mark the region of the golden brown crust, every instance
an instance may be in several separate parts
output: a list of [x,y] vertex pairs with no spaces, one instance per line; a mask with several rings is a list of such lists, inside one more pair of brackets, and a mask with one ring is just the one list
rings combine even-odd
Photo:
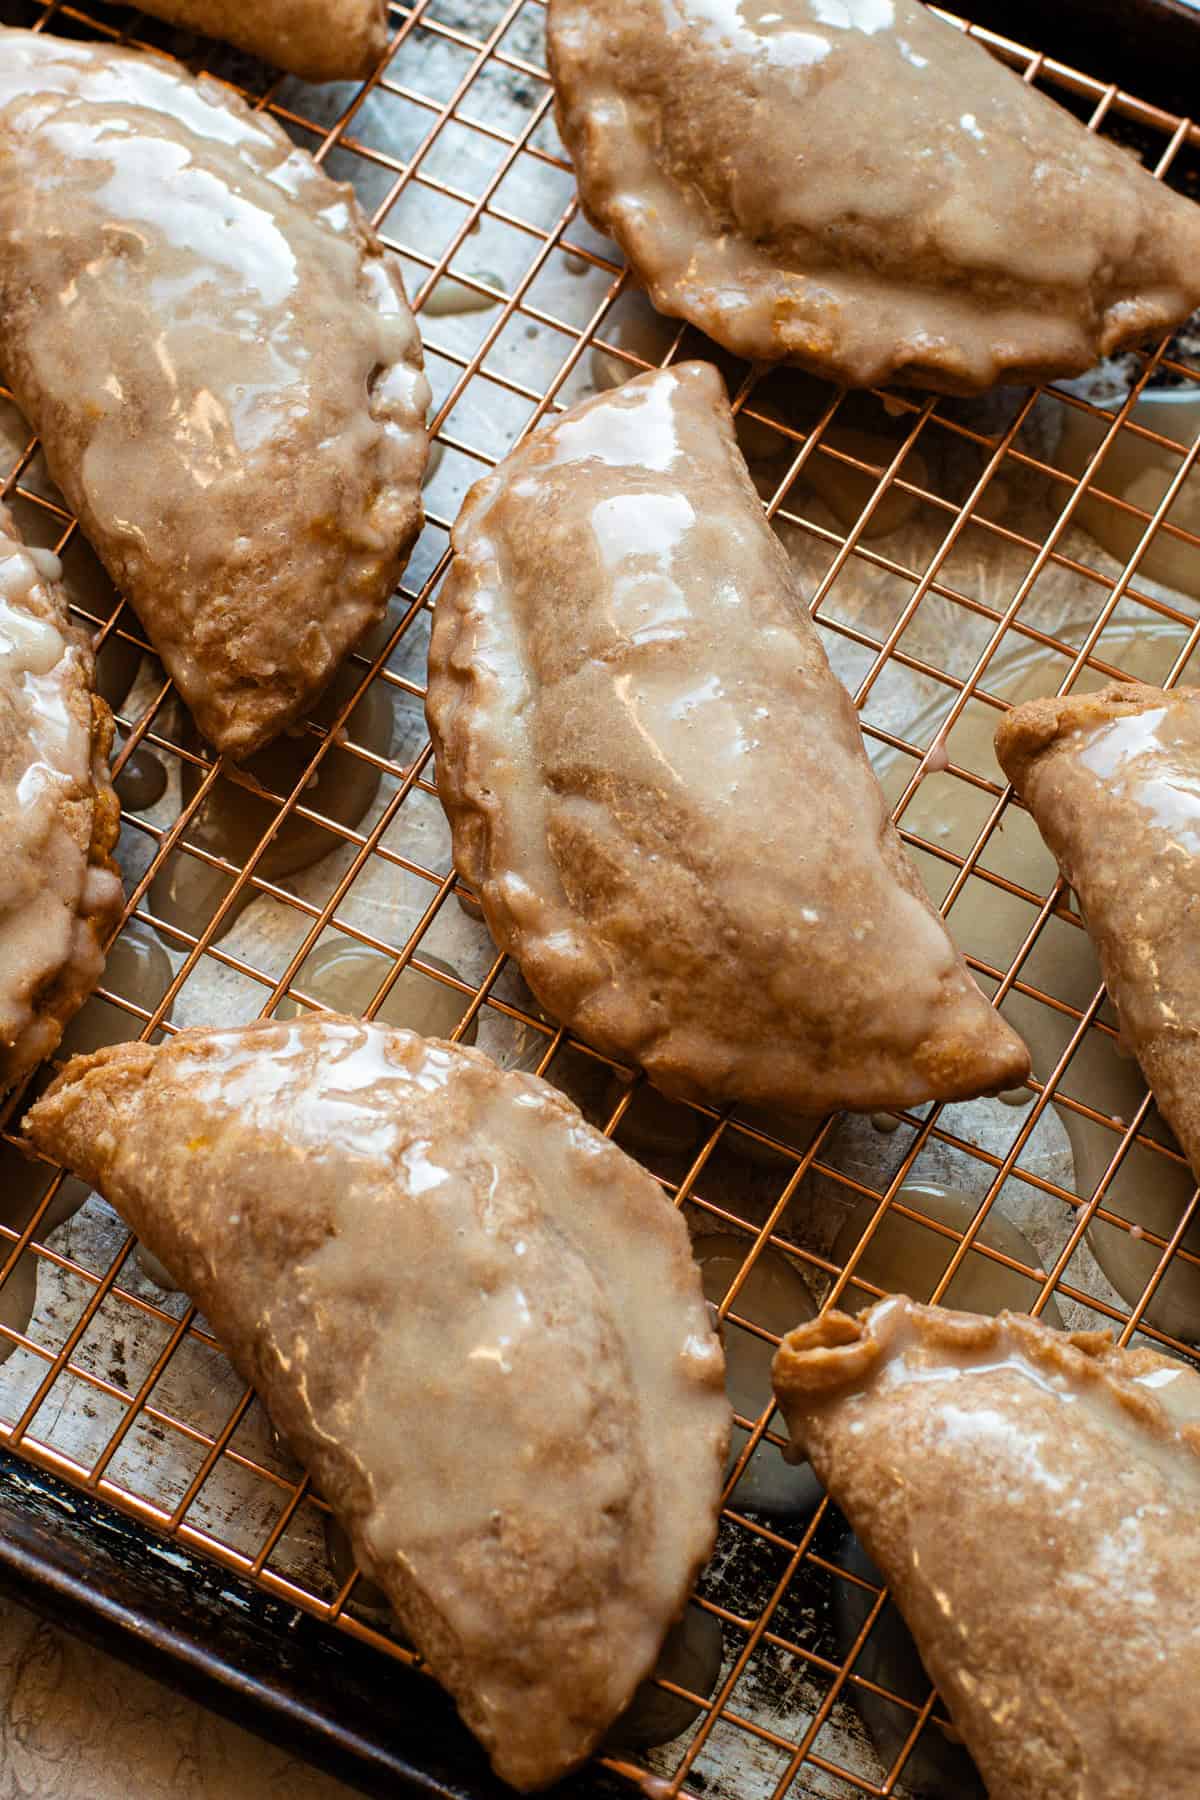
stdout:
[[805,1454],[891,1587],[925,1662],[994,1800],[1132,1800],[1200,1791],[1200,1726],[1191,1701],[1200,1668],[1200,1378],[1193,1368],[1147,1350],[1118,1350],[1104,1332],[1061,1333],[1020,1314],[984,1319],[891,1297],[855,1320],[836,1313],[788,1334],[775,1358],[774,1383],[798,1455]]
[[1161,1110],[1200,1178],[1200,948],[1194,923],[1200,906],[1200,690],[1114,682],[1096,693],[1034,700],[1010,712],[996,733],[996,755],[1077,895],[1129,1047],[1137,1057]]
[[[333,183],[274,121],[219,84],[155,57],[0,28],[0,320],[7,382],[41,439],[49,467],[116,586],[134,607],[204,736],[239,759],[272,739],[317,699],[346,653],[381,616],[421,526],[427,389],[418,334],[395,263],[372,231],[350,188]],[[61,149],[83,117],[100,147],[94,157],[69,156]]]
[[900,1297],[851,1317],[835,1308],[796,1328],[781,1341],[773,1364],[773,1386],[785,1417],[865,1384],[892,1353],[899,1319],[888,1317],[889,1331],[879,1328],[879,1315],[890,1306],[902,1308],[904,1329],[916,1333],[923,1349],[955,1355],[1002,1356],[1015,1348],[1033,1365],[1083,1384],[1102,1383],[1120,1406],[1166,1442],[1179,1428],[1151,1391],[1137,1385],[1137,1379],[1156,1370],[1179,1371],[1180,1363],[1143,1347],[1117,1349],[1109,1332],[1101,1330],[1059,1331],[1034,1318],[1005,1311],[994,1317],[920,1305]]
[[103,965],[103,945],[117,922],[123,902],[120,874],[111,855],[119,830],[119,806],[108,773],[114,722],[106,705],[94,692],[94,660],[86,636],[72,628],[55,557],[22,543],[8,510],[0,504],[0,784],[0,1091],[16,1084],[59,1043],[64,1025],[93,990]]
[[712,364],[688,363],[645,375],[576,407],[530,437],[467,495],[453,532],[454,562],[439,594],[431,640],[426,708],[457,867],[480,901],[490,929],[549,1012],[610,1055],[640,1063],[664,1092],[718,1105],[735,1099],[796,1112],[902,1105],[1014,1087],[1029,1074],[1026,1047],[979,993],[903,848],[866,757],[854,704],[830,669],[787,558],[768,525],[738,450],[723,384]]
[[[109,760],[114,730],[113,716],[101,696],[92,695],[94,794],[92,805],[92,827],[86,867],[111,878],[99,891],[93,904],[80,909],[80,925],[85,934],[87,949],[64,964],[57,974],[35,997],[41,1031],[54,1026],[53,1041],[42,1046],[39,1059],[52,1054],[66,1025],[90,996],[95,986],[97,966],[102,967],[104,948],[120,917],[123,906],[120,869],[112,856],[120,831],[120,805],[109,775]],[[0,1054],[0,1089],[14,1085],[29,1071],[17,1062],[8,1067]]]
[[142,0],[142,10],[169,22],[230,43],[309,82],[362,79],[370,75],[387,47],[386,0],[254,0],[253,5],[244,0]]
[[852,387],[897,380],[956,394],[1082,372],[1107,353],[1178,323],[1200,302],[1200,209],[1155,183],[1125,152],[1082,129],[1069,115],[916,0],[857,0],[850,6],[786,0],[764,12],[717,0],[549,0],[548,46],[560,132],[575,165],[584,207],[598,229],[617,240],[659,311],[684,318],[747,360],[792,361]]
[[386,1590],[404,1625],[507,1781],[532,1788],[559,1778],[586,1756],[648,1672],[713,1540],[730,1422],[720,1345],[709,1320],[685,1225],[654,1181],[542,1080],[499,1070],[481,1052],[324,1014],[292,1023],[181,1032],[160,1047],[119,1044],[74,1061],[26,1117],[28,1137],[100,1188],[196,1302],[347,1530],[360,1567]]

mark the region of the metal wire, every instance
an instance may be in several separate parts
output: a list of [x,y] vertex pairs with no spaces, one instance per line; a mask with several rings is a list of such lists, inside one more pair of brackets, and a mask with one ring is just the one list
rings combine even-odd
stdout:
[[[777,1122],[695,1109],[694,1147],[671,1172],[646,1159],[696,1229],[736,1235],[743,1256],[718,1309],[729,1328],[765,1343],[778,1338],[738,1305],[759,1260],[778,1252],[825,1298],[881,1291],[858,1270],[885,1219],[905,1220],[947,1246],[949,1260],[924,1298],[942,1298],[966,1259],[1028,1278],[1033,1311],[1065,1303],[1184,1356],[1192,1349],[1144,1316],[1169,1267],[1200,1269],[1200,1257],[1182,1244],[1200,1198],[1195,1192],[1167,1237],[1132,1222],[1107,1201],[1134,1148],[1164,1171],[1185,1166],[1156,1126],[1148,1094],[1126,1121],[1061,1086],[1085,1045],[1110,1051],[1115,1033],[1099,987],[1084,1001],[1055,991],[1037,958],[1053,932],[1080,930],[1060,881],[1039,892],[994,865],[999,835],[1020,809],[996,774],[950,760],[944,774],[979,816],[963,849],[907,823],[936,745],[975,707],[998,718],[1007,704],[997,653],[1021,645],[1062,669],[1059,690],[1123,673],[1105,635],[1121,607],[1174,631],[1178,646],[1165,680],[1178,680],[1200,638],[1200,619],[1138,576],[1152,542],[1200,552],[1200,538],[1166,515],[1198,457],[1130,415],[1152,378],[1198,379],[1161,347],[1114,410],[1062,391],[1052,404],[1095,423],[1096,448],[1079,476],[1042,457],[1026,429],[1039,396],[1018,400],[998,427],[954,402],[887,395],[898,428],[890,461],[866,460],[835,439],[845,396],[829,388],[816,420],[802,427],[767,402],[759,370],[736,369],[730,387],[742,422],[777,435],[785,450],[764,499],[768,517],[826,562],[810,593],[813,615],[831,646],[856,659],[853,686],[870,747],[899,771],[894,814],[909,847],[945,884],[940,905],[949,917],[968,888],[1021,919],[1007,957],[968,956],[997,1003],[1044,1009],[1062,1045],[1004,1146],[982,1141],[963,1109],[936,1106],[895,1115],[898,1149],[885,1180],[866,1180],[838,1154],[838,1120],[825,1120],[802,1142]],[[615,330],[628,276],[583,223],[551,125],[552,95],[534,41],[542,0],[483,0],[491,28],[478,36],[450,0],[391,5],[389,54],[329,123],[310,117],[298,83],[256,84],[254,67],[198,42],[190,66],[243,76],[243,92],[363,195],[382,239],[401,256],[440,382],[432,430],[446,451],[480,474],[565,398],[595,351],[633,370],[650,365]],[[371,688],[411,709],[423,695],[396,652],[419,638],[447,562],[450,519],[435,503],[385,640],[350,659],[352,677],[325,725],[309,724],[293,786],[267,796],[271,817],[248,855],[235,864],[191,836],[223,771],[180,731],[169,682],[143,679],[121,724],[118,770],[144,745],[187,779],[191,792],[169,824],[127,813],[122,847],[135,853],[124,918],[154,930],[173,953],[170,979],[151,1003],[105,983],[98,991],[126,1036],[162,1037],[192,985],[218,972],[237,987],[237,1017],[317,1004],[302,984],[306,957],[330,929],[381,958],[373,1017],[406,969],[460,998],[459,1039],[485,1018],[504,1019],[538,1046],[529,1061],[551,1079],[614,1067],[541,1016],[494,954],[476,980],[430,960],[429,934],[461,888],[406,827],[415,806],[435,804],[428,742],[402,762],[355,739],[354,710]],[[220,1368],[218,1348],[192,1308],[148,1294],[124,1234],[43,1242],[64,1178],[58,1172],[22,1227],[0,1224],[0,1289],[28,1255],[74,1299],[70,1317],[0,1331],[22,1356],[23,1383],[0,1432],[5,1445],[396,1659],[412,1653],[355,1609],[356,1579],[314,1575],[324,1508],[225,1368],[207,1410],[187,1367]],[[901,1695],[855,1664],[881,1617],[886,1595],[841,1562],[837,1521],[827,1501],[799,1525],[742,1510],[738,1483],[779,1441],[766,1391],[728,1479],[718,1561],[696,1603],[720,1622],[726,1651],[719,1682],[689,1733],[644,1761],[610,1755],[607,1767],[657,1794],[706,1786],[734,1796],[903,1793],[904,1763],[936,1714],[936,1698]],[[1089,130],[1133,134],[1162,179],[1200,146],[1197,127],[992,33],[973,32],[999,58],[1088,116]],[[1046,1170],[1029,1148],[1041,1123],[1068,1115],[1112,1133],[1112,1157],[1086,1193]],[[1080,1249],[1096,1221],[1160,1252],[1136,1304],[1116,1305],[1081,1268]],[[286,819],[320,824],[339,853],[336,878],[315,898],[264,869],[264,856]],[[199,865],[225,874],[229,886],[197,933],[155,915],[151,887],[183,845]],[[980,1238],[998,1197],[1014,1183],[1063,1225],[1046,1269]],[[384,776],[383,800],[368,826],[348,825],[313,807],[311,785],[333,749]],[[136,14],[28,0],[10,22],[157,48],[169,37]],[[216,941],[248,894],[281,907],[294,922],[290,953],[268,968]],[[906,1185],[932,1151],[973,1170],[974,1217],[961,1229],[930,1217]],[[392,942],[353,911],[356,884],[383,867],[424,893],[404,942]],[[1085,498],[1142,529],[1135,552],[1116,575],[1081,556],[1068,531]],[[1105,488],[1106,454],[1117,444],[1143,443],[1177,465],[1152,511]],[[796,1227],[812,1185],[874,1209],[852,1250],[839,1259]],[[895,560],[870,533],[881,505],[904,495],[941,529],[923,568]],[[56,549],[69,554],[78,527],[38,479],[32,438],[0,474],[0,492],[52,521]],[[445,340],[425,308],[448,272],[488,304],[487,323],[468,352]],[[816,457],[857,474],[870,490],[849,530],[834,530],[804,485]],[[1046,570],[1073,578],[1090,620],[1076,641],[1036,620],[1028,603]],[[503,283],[462,268],[461,253],[481,223],[525,246],[520,277]],[[872,703],[897,671],[935,694],[924,742],[895,727]],[[847,579],[874,572],[909,590],[882,632],[838,604]],[[572,257],[596,290],[586,317],[573,321],[539,299],[539,277],[559,258]],[[928,601],[976,633],[970,658],[930,660],[911,627]],[[1029,560],[1000,602],[960,573],[967,533],[972,543]],[[999,517],[992,504],[1002,477],[1041,481],[1050,507],[1040,533]],[[458,132],[492,148],[492,175],[474,192],[454,184],[440,150]],[[892,1707],[898,1723],[895,1754],[871,1753],[847,1703],[867,1695]],[[402,232],[400,202],[432,195],[458,218],[432,247]],[[645,1093],[630,1082],[606,1088],[603,1128],[624,1143]],[[180,1474],[171,1493],[145,1491],[135,1450],[167,1441]],[[119,602],[111,613],[80,613],[98,641],[152,652]],[[86,1453],[65,1451],[46,1421],[76,1403],[100,1422]],[[413,146],[403,160],[372,141],[368,99],[403,122]],[[827,1629],[831,1594],[854,1589],[865,1595],[861,1624],[835,1644]],[[500,353],[517,324],[557,344],[553,369]],[[732,1157],[753,1157],[770,1202],[749,1208],[729,1170]],[[960,458],[967,482],[958,500],[916,472]],[[133,1335],[149,1346],[133,1373],[111,1362],[113,1344]],[[513,424],[490,435],[471,423],[470,395]],[[697,347],[683,326],[663,329],[662,363]],[[453,66],[453,79],[424,83],[431,45]],[[493,106],[497,76],[519,97],[519,120]],[[8,1148],[27,1093],[8,1105]],[[761,1698],[773,1679],[784,1698],[773,1710]]]

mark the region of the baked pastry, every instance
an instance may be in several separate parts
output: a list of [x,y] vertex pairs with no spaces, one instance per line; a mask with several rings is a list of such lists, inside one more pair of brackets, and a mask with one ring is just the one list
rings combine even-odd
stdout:
[[806,1455],[887,1581],[992,1800],[1129,1800],[1200,1792],[1200,1723],[1192,1700],[1200,1668],[1200,1378],[1191,1367],[1146,1350],[1115,1350],[1106,1333],[1058,1332],[1022,1314],[983,1318],[892,1297],[855,1320],[834,1311],[788,1335],[775,1357],[773,1383],[799,1458]]
[[136,611],[206,738],[238,758],[263,745],[312,704],[349,648],[382,613],[420,526],[428,396],[417,332],[396,271],[346,187],[332,183],[275,123],[214,82],[147,55],[0,29],[0,358],[17,402],[41,437],[49,468],[113,579]]
[[454,562],[438,598],[430,651],[427,711],[458,870],[480,902],[496,944],[513,955],[542,1006],[607,1054],[640,1063],[667,1094],[721,1105],[731,1099],[796,1112],[903,1105],[1012,1087],[1029,1073],[1026,1049],[975,987],[903,850],[866,757],[853,703],[830,669],[785,554],[767,523],[739,452],[718,371],[696,362],[646,374],[578,406],[531,436],[469,493],[453,530]]
[[94,690],[94,664],[88,641],[72,628],[55,556],[22,545],[8,509],[0,504],[0,1093],[17,1083],[58,1044],[64,1026],[93,989],[103,967],[103,943],[118,921],[123,899],[120,876],[110,855],[119,830],[119,807],[107,773],[113,718]]
[[1200,303],[1200,209],[1157,183],[1127,153],[1095,136],[918,0],[777,0],[766,8],[722,0],[549,0],[548,46],[560,132],[574,162],[583,206],[594,226],[616,239],[659,311],[683,318],[746,359],[793,362],[852,387],[898,381],[956,393],[1080,373],[1114,350],[1179,323]]
[[713,1540],[730,1420],[720,1345],[709,1320],[685,1225],[654,1181],[539,1078],[501,1071],[482,1053],[377,1025],[322,1014],[299,1022],[183,1032],[159,1048],[126,1043],[74,1061],[25,1120],[32,1142],[96,1184],[199,1307],[348,1532],[361,1570],[385,1590],[405,1628],[509,1783],[526,1789],[551,1783],[584,1759],[648,1672]]
[[249,7],[244,0],[139,0],[141,10],[175,25],[228,42],[306,80],[316,82],[365,78],[371,73],[387,47],[386,0],[258,0]]
[[1008,713],[995,734],[996,755],[1078,898],[1129,1051],[1136,1055],[1159,1107],[1200,1177],[1200,691],[1117,682],[1093,694],[1032,700]]

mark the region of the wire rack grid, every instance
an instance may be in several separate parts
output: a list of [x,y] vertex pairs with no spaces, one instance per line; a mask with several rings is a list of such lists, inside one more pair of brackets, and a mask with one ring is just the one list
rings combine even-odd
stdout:
[[[481,1041],[560,1084],[660,1178],[698,1238],[721,1238],[727,1265],[717,1303],[730,1345],[764,1360],[787,1322],[755,1299],[763,1271],[785,1268],[797,1295],[856,1303],[884,1291],[887,1244],[899,1242],[903,1283],[924,1299],[955,1298],[960,1280],[1024,1282],[1028,1308],[1191,1356],[1200,1336],[1198,1196],[1137,1075],[1113,1076],[1117,1030],[1078,918],[1019,807],[980,746],[1012,700],[1134,673],[1169,684],[1184,678],[1200,638],[1200,609],[1174,571],[1200,551],[1185,492],[1198,455],[1142,402],[1199,381],[1189,359],[1163,345],[1137,363],[1115,399],[1072,387],[968,404],[901,393],[873,396],[868,443],[857,397],[731,363],[687,328],[650,317],[610,246],[583,221],[556,132],[542,50],[542,0],[421,0],[392,7],[388,55],[362,86],[313,90],[117,8],[6,0],[3,22],[168,50],[234,84],[357,193],[404,268],[436,391],[426,528],[384,629],[353,657],[331,703],[292,740],[285,774],[262,779],[223,768],[191,732],[136,620],[97,580],[71,596],[97,643],[140,671],[119,710],[119,775],[149,750],[171,774],[163,805],[126,808],[120,853],[129,893],[120,937],[143,951],[110,970],[82,1019],[90,1036],[160,1038],[185,1023],[310,1008],[330,999],[310,977],[324,948],[356,956],[371,978],[355,1003],[368,1016],[436,1004],[444,1034]],[[461,493],[543,417],[595,386],[698,352],[721,363],[767,512],[807,578],[812,613],[853,696],[901,832],[980,982],[1034,1046],[1036,1075],[1017,1105],[934,1106],[866,1121],[793,1122],[669,1105],[543,1016],[476,921],[451,865],[420,714],[426,634]],[[0,1298],[37,1276],[23,1316],[1,1310],[0,1434],[9,1448],[395,1659],[414,1660],[328,1545],[326,1512],[191,1307],[146,1276],[119,1221],[43,1164],[28,1198],[15,1128],[40,1078],[7,1105],[0,1173]],[[740,1400],[718,1550],[692,1605],[721,1629],[711,1692],[664,1672],[659,1685],[693,1716],[679,1737],[641,1753],[615,1748],[605,1765],[654,1794],[904,1796],[925,1753],[946,1743],[927,1682],[873,1652],[889,1630],[886,1592],[846,1552],[846,1528],[825,1499],[779,1508],[754,1483],[781,1443],[765,1378],[751,1407]],[[977,30],[989,50],[1180,185],[1196,191],[1200,129],[1033,51]],[[19,429],[0,439],[0,494],[70,568],[89,553],[41,466],[35,440]],[[200,919],[159,903],[165,876],[186,866],[206,880]],[[285,832],[318,832],[323,853],[305,877],[271,861]],[[223,795],[256,822],[235,853],[202,826]],[[1147,1224],[1128,1196],[1149,1186],[1175,1198]],[[1117,476],[1130,455],[1159,471],[1150,495]],[[383,738],[359,729],[369,701],[391,721]],[[349,818],[336,795],[357,782],[371,798]]]

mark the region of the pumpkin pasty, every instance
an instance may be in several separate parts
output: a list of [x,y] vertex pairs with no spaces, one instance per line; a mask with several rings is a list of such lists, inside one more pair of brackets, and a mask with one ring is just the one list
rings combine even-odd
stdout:
[[314,702],[345,654],[382,614],[420,525],[428,395],[417,331],[396,271],[346,187],[332,182],[274,121],[208,78],[195,79],[159,58],[0,28],[0,362],[17,401],[42,440],[47,464],[116,585],[137,612],[203,734],[218,748],[240,758],[266,743]]
[[387,46],[386,0],[257,0],[248,6],[245,0],[139,0],[140,9],[172,24],[225,41],[312,83],[366,78],[373,70]]
[[478,897],[492,933],[548,1011],[609,1055],[639,1063],[665,1093],[715,1104],[738,1100],[794,1113],[904,1105],[1013,1087],[1029,1073],[1026,1049],[976,988],[904,851],[866,757],[854,705],[829,666],[785,553],[769,527],[738,450],[719,374],[699,362],[650,373],[584,403],[536,432],[469,492],[453,532],[454,562],[438,599],[431,641],[427,709],[458,870]]
[[346,1529],[363,1572],[386,1591],[403,1625],[506,1780],[523,1789],[550,1784],[586,1757],[649,1671],[713,1541],[730,1421],[720,1344],[709,1319],[685,1224],[656,1182],[538,1077],[501,1071],[482,1053],[381,1026],[325,1015],[300,1022],[182,1032],[161,1047],[125,1044],[73,1061],[25,1121],[33,1142],[97,1186],[197,1304]]
[[1081,373],[1105,354],[1181,322],[1200,302],[1200,208],[1155,182],[1127,153],[1097,137],[918,0],[569,0],[549,0],[548,42],[560,131],[574,161],[583,206],[595,226],[616,239],[659,311],[686,319],[747,360],[792,361],[852,387],[899,381],[956,393]]
[[1146,1350],[1116,1350],[1105,1332],[1059,1332],[1022,1314],[983,1318],[892,1297],[855,1320],[835,1311],[788,1334],[775,1356],[773,1383],[799,1457],[806,1456],[892,1589],[926,1666],[979,1769],[990,1800],[1122,1800],[1200,1793],[1200,1720],[1193,1702],[1200,1671],[1200,1378],[1191,1367]]
[[1136,1056],[1165,1120],[1171,1125],[1200,1180],[1200,691],[1119,682],[1092,694],[1034,700],[1014,709],[997,728],[997,756],[1077,896],[1129,1049]]
[[119,917],[123,897],[120,877],[110,855],[118,833],[119,807],[109,779],[108,757],[113,727],[109,709],[94,691],[94,663],[88,640],[71,626],[55,556],[22,545],[8,510],[0,504],[0,1092],[14,1085],[58,1045],[64,1025],[93,990],[103,967],[102,945]]

